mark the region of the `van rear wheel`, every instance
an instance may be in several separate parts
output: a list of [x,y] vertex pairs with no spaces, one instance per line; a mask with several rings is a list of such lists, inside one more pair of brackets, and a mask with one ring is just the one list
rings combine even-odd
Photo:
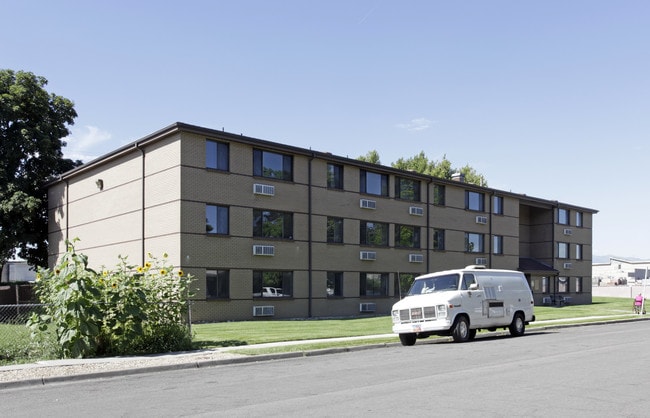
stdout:
[[509,327],[510,334],[513,336],[520,336],[524,334],[525,330],[525,321],[522,312],[517,312],[514,317],[512,322]]
[[470,340],[470,332],[468,320],[465,316],[459,316],[456,320],[452,328],[452,337],[455,342],[465,342]]
[[415,333],[408,333],[404,334],[399,334],[400,341],[403,346],[412,346],[415,344],[417,337]]

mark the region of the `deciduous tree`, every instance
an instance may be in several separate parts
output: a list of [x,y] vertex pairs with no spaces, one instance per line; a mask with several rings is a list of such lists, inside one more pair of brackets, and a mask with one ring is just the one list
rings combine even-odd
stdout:
[[0,70],[0,162],[0,256],[0,265],[15,255],[26,259],[33,265],[45,266],[47,262],[47,223],[46,182],[56,176],[82,163],[63,158],[62,149],[66,144],[62,139],[69,135],[68,126],[73,124],[77,115],[72,101],[46,91],[47,80],[30,72],[6,70]]

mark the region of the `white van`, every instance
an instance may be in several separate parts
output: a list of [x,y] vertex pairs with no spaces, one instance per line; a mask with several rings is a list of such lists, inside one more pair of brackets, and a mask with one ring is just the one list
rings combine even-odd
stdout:
[[508,328],[512,336],[523,336],[527,324],[535,319],[533,311],[534,303],[532,293],[523,273],[517,271],[488,269],[481,266],[468,266],[463,269],[451,270],[432,273],[416,277],[407,296],[392,306],[393,332],[399,334],[402,345],[409,346],[414,345],[417,338],[424,338],[434,335],[452,336],[455,342],[465,342],[475,338],[477,331],[483,329],[493,331],[499,328]]

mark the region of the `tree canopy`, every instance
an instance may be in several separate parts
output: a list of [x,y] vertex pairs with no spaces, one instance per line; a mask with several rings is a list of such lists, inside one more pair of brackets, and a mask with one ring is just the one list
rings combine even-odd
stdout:
[[0,266],[15,255],[27,260],[32,265],[43,266],[47,264],[47,191],[44,184],[52,178],[82,163],[63,158],[62,149],[66,144],[62,139],[69,135],[68,125],[72,125],[77,115],[72,101],[46,91],[47,80],[30,72],[0,69],[0,159],[3,163],[0,167]]
[[[483,175],[479,173],[469,165],[459,168],[452,167],[452,163],[447,159],[445,155],[441,161],[430,161],[423,150],[419,154],[409,158],[400,158],[395,162],[390,165],[394,168],[411,171],[444,179],[452,179],[452,176],[456,173],[464,174],[465,182],[482,186],[487,186],[487,182]],[[379,154],[375,149],[367,153],[366,156],[361,156],[357,158],[358,160],[376,164],[381,164]]]

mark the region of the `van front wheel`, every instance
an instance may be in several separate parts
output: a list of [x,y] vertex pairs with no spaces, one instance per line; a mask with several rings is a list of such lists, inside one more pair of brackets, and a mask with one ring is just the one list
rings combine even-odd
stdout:
[[510,334],[513,336],[520,336],[524,334],[525,330],[525,323],[524,318],[521,312],[519,312],[515,314],[515,315],[512,322],[509,327]]
[[404,334],[399,334],[400,341],[403,346],[413,346],[415,343],[417,338],[415,333],[408,333]]
[[459,316],[456,320],[452,329],[452,337],[455,342],[465,342],[470,340],[470,332],[469,325],[467,319],[463,316]]

